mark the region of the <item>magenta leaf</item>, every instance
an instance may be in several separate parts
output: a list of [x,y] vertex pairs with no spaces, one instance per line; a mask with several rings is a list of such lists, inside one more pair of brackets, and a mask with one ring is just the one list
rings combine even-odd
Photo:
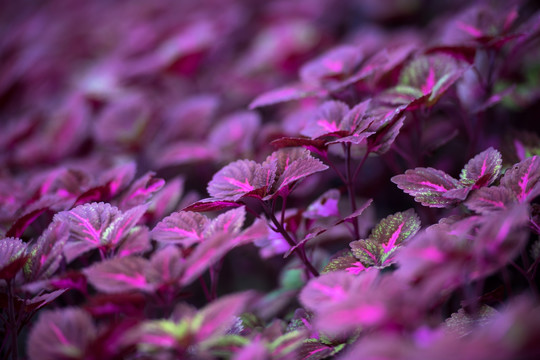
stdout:
[[208,146],[215,149],[220,158],[240,158],[253,152],[253,148],[257,134],[261,126],[261,121],[260,117],[256,112],[250,111],[243,111],[233,113],[220,120],[207,137]]
[[507,188],[513,192],[517,199],[521,202],[530,201],[540,193],[540,188],[538,185],[538,181],[540,178],[540,158],[537,156],[533,156],[522,161],[506,171],[500,182],[502,186]]
[[135,181],[121,198],[119,207],[122,211],[145,203],[157,192],[165,185],[165,181],[159,178],[155,178],[155,173],[151,172],[148,172]]
[[304,360],[320,360],[327,359],[336,354],[343,349],[344,345],[340,345],[334,346],[330,344],[324,344],[321,340],[313,338],[305,339],[298,353],[298,358]]
[[335,189],[330,189],[320,196],[313,202],[309,205],[307,209],[302,215],[304,217],[310,219],[318,219],[322,218],[335,217],[339,216],[338,201],[339,203],[340,194],[339,190]]
[[461,172],[460,177],[460,182],[467,186],[472,186],[473,189],[491,185],[498,177],[502,168],[502,156],[498,151],[490,147],[473,158],[467,163]]
[[253,299],[253,293],[249,292],[242,293],[224,296],[206,306],[196,314],[193,320],[195,324],[197,324],[195,329],[197,341],[203,341],[222,334],[232,325],[237,318],[235,317],[238,315],[245,309],[249,301]]
[[180,211],[172,214],[160,221],[152,231],[152,238],[160,242],[180,244],[186,248],[192,245],[200,242],[203,238],[203,233],[210,221],[206,216],[190,211]]
[[250,109],[267,106],[289,101],[302,99],[307,97],[324,96],[324,92],[315,86],[303,84],[294,84],[265,92],[254,99],[249,105]]
[[31,225],[37,218],[48,210],[47,208],[40,208],[30,212],[18,218],[16,222],[10,227],[6,233],[6,237],[14,237],[18,238],[18,237],[22,236],[27,227]]
[[66,224],[59,222],[52,222],[49,226],[37,240],[34,244],[30,245],[28,252],[29,256],[28,261],[24,269],[24,275],[27,280],[35,280],[43,278],[48,279],[55,273],[59,266],[62,259],[63,248],[68,239],[69,229]]
[[145,292],[152,292],[154,289],[147,278],[153,276],[148,272],[151,272],[149,261],[141,257],[131,256],[129,257],[115,258],[95,264],[83,271],[89,281],[98,291],[106,293],[116,293],[127,292],[137,290]]
[[[150,268],[153,269],[147,273],[151,276],[147,279],[153,284],[161,285],[166,284],[174,284],[178,282],[185,269],[185,261],[182,256],[181,251],[175,246],[166,246],[153,254],[150,260]],[[150,277],[158,275],[155,278]]]
[[28,257],[26,250],[27,246],[21,239],[15,238],[5,238],[0,241],[0,279],[7,280],[14,278],[18,271],[22,269],[26,262]]
[[234,235],[239,234],[245,221],[246,213],[245,207],[240,207],[228,211],[220,215],[211,221],[206,228],[204,232],[204,237],[209,237],[214,235],[218,233],[224,233]]
[[108,191],[108,195],[112,197],[116,195],[122,191],[131,183],[135,176],[136,170],[136,163],[132,161],[115,167],[105,172],[99,177],[98,184],[106,184]]
[[56,310],[47,310],[43,312],[30,332],[28,343],[28,355],[31,360],[47,360],[83,358],[86,348],[97,336],[97,330],[89,314],[81,309],[75,308],[67,308]]
[[338,304],[348,298],[350,294],[358,290],[353,276],[344,271],[337,271],[324,274],[317,278],[313,279],[305,286],[300,294],[299,299],[302,305],[308,309],[320,311],[324,308]]
[[114,248],[117,246],[129,236],[130,230],[135,226],[146,210],[146,205],[137,206],[123,213],[117,208],[106,203],[92,203],[79,206],[70,211],[63,212],[55,215],[54,221],[67,221],[70,226],[70,238],[64,248],[64,252],[69,263],[82,254],[90,250],[98,248],[107,249]]
[[315,114],[308,122],[301,132],[302,135],[315,139],[320,137],[340,134],[341,129],[340,125],[343,119],[349,111],[349,107],[345,103],[338,101],[326,101],[318,108]]
[[149,229],[145,226],[138,226],[140,225],[134,227],[130,230],[129,234],[119,245],[115,250],[116,256],[121,257],[130,256],[136,254],[142,254],[152,249],[152,245],[150,241],[150,233]]
[[348,252],[347,254],[337,257],[331,260],[325,267],[321,273],[333,272],[343,270],[348,272],[352,274],[356,274],[362,272],[367,268],[354,256],[353,256],[352,252]]
[[207,188],[209,195],[217,199],[232,201],[237,201],[245,196],[265,196],[272,185],[275,177],[275,170],[270,166],[264,166],[253,161],[249,160],[237,160],[224,167],[214,175]]
[[510,205],[516,202],[517,200],[513,192],[509,189],[502,186],[494,186],[490,187],[486,187],[475,190],[464,204],[469,209],[478,213],[485,214],[497,211],[508,209]]
[[289,191],[292,186],[295,182],[315,173],[326,170],[328,166],[324,165],[321,161],[311,156],[308,150],[297,148],[284,148],[286,149],[281,149],[271,154],[263,164],[268,167],[275,162],[277,167],[275,173],[277,177],[277,180],[273,188],[275,194],[281,191]]
[[404,212],[399,212],[389,216],[379,222],[366,240],[351,241],[350,246],[354,256],[359,259],[364,266],[387,266],[394,262],[393,255],[396,249],[405,241],[415,235],[420,228],[420,221],[418,215],[411,209]]
[[423,206],[442,208],[451,206],[457,202],[457,200],[444,197],[447,192],[460,187],[460,183],[455,179],[450,176],[443,171],[431,168],[417,168],[413,170],[408,170],[403,174],[392,177],[391,181],[396,184],[399,188],[409,195],[414,196],[415,201],[420,202]]
[[159,149],[159,154],[155,154],[155,158],[153,160],[157,168],[164,168],[164,167],[181,165],[212,160],[217,156],[216,151],[213,149],[208,147],[208,145],[200,141],[192,141],[186,140],[184,141],[178,141]]
[[209,211],[217,211],[225,209],[234,208],[242,206],[242,205],[236,202],[232,201],[226,201],[213,198],[208,198],[196,202],[182,209],[182,211],[204,212]]
[[400,77],[400,84],[407,86],[418,91],[418,95],[414,95],[418,98],[426,96],[426,103],[429,107],[438,101],[438,100],[448,89],[452,85],[461,77],[467,68],[467,65],[453,57],[445,54],[431,54],[417,57],[408,64],[402,71]]
[[358,47],[347,45],[342,45],[328,51],[317,58],[303,65],[300,71],[300,77],[303,83],[324,86],[327,81],[333,78],[338,78],[342,76],[351,74],[363,59],[362,53]]
[[405,117],[401,116],[391,123],[381,129],[374,135],[368,138],[368,148],[373,152],[380,155],[386,153],[390,148],[399,134],[400,130],[404,123]]

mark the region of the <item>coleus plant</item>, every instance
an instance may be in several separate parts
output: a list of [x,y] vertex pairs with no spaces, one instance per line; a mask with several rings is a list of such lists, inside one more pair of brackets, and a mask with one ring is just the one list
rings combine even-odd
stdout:
[[0,5],[0,74],[0,321],[0,357],[8,359],[324,359],[389,358],[538,359],[540,311],[537,269],[540,262],[540,141],[538,124],[540,8],[532,1],[378,1],[332,0],[183,2],[162,0],[144,4],[98,1],[74,4],[53,0],[44,3],[6,2]]

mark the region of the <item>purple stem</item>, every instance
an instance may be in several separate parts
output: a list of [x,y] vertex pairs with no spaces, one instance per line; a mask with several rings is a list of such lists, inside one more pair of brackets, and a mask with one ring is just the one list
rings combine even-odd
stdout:
[[199,281],[203,290],[205,296],[208,302],[212,301],[211,300],[211,296],[207,286],[202,276],[199,276]]
[[12,360],[18,360],[17,336],[18,332],[18,324],[15,317],[16,316],[15,312],[14,299],[13,288],[13,284],[11,280],[8,280],[7,283],[8,310],[8,316],[10,327],[11,338],[12,344],[11,344]]
[[[274,225],[276,229],[284,238],[291,247],[293,247],[297,245],[293,238],[291,236],[285,229],[281,223],[279,222],[274,213],[268,206],[266,203],[262,202],[264,210]],[[300,247],[295,247],[294,251],[309,271],[313,276],[318,277],[319,273],[306,257],[305,251]]]

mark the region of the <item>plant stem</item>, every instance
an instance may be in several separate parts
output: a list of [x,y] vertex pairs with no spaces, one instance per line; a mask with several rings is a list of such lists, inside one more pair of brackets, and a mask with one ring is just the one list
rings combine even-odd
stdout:
[[[346,161],[346,183],[351,209],[351,213],[353,213],[357,210],[355,189],[354,188],[354,176],[352,175],[351,164],[351,144],[347,142],[344,146]],[[353,219],[354,234],[355,240],[360,238],[359,232],[359,228],[358,224],[357,219]]]
[[[269,217],[276,229],[284,238],[291,247],[295,247],[297,244],[291,236],[283,226],[278,220],[275,215],[271,210],[266,203],[263,202],[263,207],[268,217]],[[294,251],[309,271],[313,276],[318,277],[319,273],[307,258],[304,250],[300,247],[296,247]]]
[[17,336],[18,332],[18,325],[15,319],[15,311],[14,300],[13,284],[11,280],[8,280],[7,283],[8,311],[8,317],[10,326],[11,340],[12,341],[11,346],[12,347],[11,351],[13,360],[18,360]]
[[202,276],[199,276],[199,281],[203,290],[205,296],[208,302],[212,301],[211,300],[211,296],[207,286]]
[[211,282],[210,289],[210,295],[212,300],[216,299],[217,297],[217,288],[220,271],[224,260],[224,258],[221,258],[218,262],[210,267],[210,278]]

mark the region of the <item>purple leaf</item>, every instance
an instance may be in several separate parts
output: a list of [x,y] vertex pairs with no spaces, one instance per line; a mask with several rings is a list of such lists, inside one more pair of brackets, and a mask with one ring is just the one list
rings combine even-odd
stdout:
[[416,234],[420,227],[420,221],[418,215],[411,209],[404,212],[399,212],[389,216],[379,222],[372,231],[368,239],[350,242],[350,246],[355,257],[359,259],[364,266],[386,266],[393,263],[393,254],[398,247],[405,241]]
[[491,185],[498,177],[502,168],[502,156],[498,151],[490,147],[490,148],[477,155],[467,163],[461,172],[460,177],[460,182],[467,186],[472,186],[473,189]]
[[115,254],[119,257],[123,257],[130,256],[136,254],[142,254],[152,249],[152,245],[150,239],[150,233],[149,229],[145,226],[135,226],[130,230],[129,234],[120,244],[116,249]]
[[118,194],[122,191],[131,183],[134,178],[136,171],[136,164],[133,160],[124,164],[115,167],[105,172],[99,177],[98,184],[105,184],[108,188],[108,195],[112,197]]
[[24,273],[26,280],[35,280],[43,278],[48,279],[55,273],[59,266],[62,259],[63,248],[68,239],[69,229],[65,223],[57,222],[52,222],[35,243],[31,245],[28,252],[29,256],[28,262],[25,266]]
[[386,153],[390,148],[394,142],[398,135],[400,130],[404,123],[405,116],[401,116],[401,117],[381,129],[374,135],[368,138],[368,148],[373,152],[380,155]]
[[299,351],[299,359],[306,360],[321,360],[326,359],[335,354],[333,346],[327,345],[322,343],[317,339],[306,339],[303,343]]
[[[127,292],[135,290],[146,292],[152,292],[154,289],[152,284],[150,284],[147,278],[152,276],[148,274],[151,270],[148,260],[141,257],[132,256],[130,257],[114,258],[109,260],[103,261],[83,270],[83,273],[87,276],[88,280],[98,291],[106,293],[116,293]],[[152,275],[155,277],[158,275]]]
[[215,149],[220,158],[239,158],[252,153],[256,137],[261,126],[261,121],[260,117],[256,112],[250,111],[244,111],[231,114],[220,120],[207,137],[208,146]]
[[511,190],[502,186],[494,186],[490,187],[486,187],[478,189],[472,193],[468,200],[464,203],[467,208],[478,213],[485,214],[506,209],[517,200],[515,196]]
[[351,274],[356,274],[365,270],[366,268],[357,258],[353,256],[352,252],[348,252],[348,253],[342,256],[337,257],[331,260],[325,267],[322,272],[323,273],[333,272],[337,271],[341,271],[341,270],[349,272]]
[[166,185],[159,191],[155,195],[150,202],[149,208],[146,215],[150,214],[153,222],[158,219],[162,219],[178,208],[178,205],[184,194],[184,177],[177,177],[167,181]]
[[540,178],[540,159],[537,155],[522,161],[506,171],[504,175],[500,180],[500,184],[513,192],[517,199],[521,202],[530,201],[540,193],[540,187],[537,185]]
[[175,246],[167,246],[155,252],[150,259],[150,266],[153,270],[148,272],[152,276],[158,275],[155,279],[151,277],[147,280],[153,284],[163,285],[164,284],[174,284],[178,282],[182,275],[185,269],[185,262],[179,249]]
[[466,70],[467,66],[453,57],[445,54],[432,54],[418,57],[411,61],[402,71],[400,77],[400,84],[419,90],[421,95],[416,97],[427,96],[426,102],[429,107],[437,102],[444,92],[460,78]]
[[341,76],[351,74],[363,59],[362,53],[358,47],[347,45],[342,45],[328,51],[317,58],[303,65],[300,71],[300,77],[303,83],[319,86],[324,85],[326,81],[333,78],[337,78]]
[[80,309],[74,308],[65,308],[67,309],[49,310],[42,312],[37,322],[30,332],[28,340],[28,355],[31,360],[52,360],[72,358],[83,358],[86,348],[97,336],[97,330],[89,314]]
[[340,196],[339,190],[335,189],[330,189],[320,196],[313,202],[309,205],[307,209],[302,215],[304,217],[310,219],[316,219],[332,217],[338,217],[339,215],[338,204]]
[[185,211],[181,211],[172,214],[160,221],[152,231],[152,238],[158,241],[162,242],[180,244],[186,248],[192,245],[200,242],[203,238],[203,233],[211,221],[205,216],[195,212]]
[[301,304],[309,310],[323,311],[322,309],[338,304],[341,302],[347,300],[351,293],[359,290],[355,280],[356,278],[344,271],[338,271],[336,272],[326,273],[317,278],[311,280],[303,289],[299,297]]
[[174,166],[206,161],[214,159],[217,155],[215,150],[208,147],[208,145],[199,141],[190,141],[187,140],[176,142],[159,149],[159,153],[156,154],[153,160],[157,168],[162,168],[170,166]]
[[7,280],[14,278],[18,271],[22,269],[26,262],[28,257],[26,253],[26,244],[21,240],[17,238],[5,238],[0,241],[0,279]]
[[145,203],[158,191],[165,185],[165,181],[159,178],[155,178],[155,173],[151,172],[148,172],[135,181],[123,195],[120,201],[119,208],[122,210],[126,210]]
[[22,236],[27,227],[31,225],[37,218],[48,210],[48,208],[40,208],[30,212],[18,218],[14,224],[9,228],[5,235],[7,237],[18,237]]
[[325,95],[324,91],[312,85],[300,84],[294,84],[269,91],[262,94],[255,98],[249,105],[249,109],[254,109],[260,107],[267,106],[289,101],[302,99],[308,97],[312,97],[316,96],[320,97]]
[[241,230],[245,220],[246,214],[245,207],[240,207],[228,211],[220,215],[211,221],[211,222],[207,227],[204,232],[204,237],[209,237],[219,233],[223,233],[227,234],[234,235],[238,234]]
[[69,262],[87,251],[98,248],[113,248],[119,245],[128,236],[131,229],[135,226],[146,210],[145,205],[135,207],[123,213],[117,208],[105,203],[92,203],[79,206],[72,210],[60,213],[54,216],[54,221],[67,221],[70,225],[70,239],[63,249],[68,262]]
[[458,181],[442,171],[431,168],[417,168],[413,170],[408,170],[403,174],[392,177],[391,181],[395,183],[398,187],[406,193],[414,197],[415,201],[419,202],[425,206],[441,208],[448,207],[456,203],[458,200],[445,198],[444,194],[451,190],[460,188],[460,184]]
[[196,329],[196,337],[197,341],[203,341],[222,334],[232,325],[238,315],[243,312],[249,301],[253,299],[253,294],[249,292],[242,293],[224,296],[208,305],[198,312],[194,319],[197,324]]
[[230,201],[225,201],[213,198],[207,198],[194,203],[184,208],[182,211],[204,212],[209,211],[217,211],[230,208],[234,208],[242,206],[242,205],[236,202]]
[[319,139],[298,138],[290,137],[285,137],[278,139],[274,140],[270,143],[276,148],[297,147],[303,146],[315,152],[315,149],[321,152],[325,152],[327,147],[325,140]]
[[320,105],[315,114],[308,122],[301,132],[302,135],[315,139],[321,137],[339,134],[341,130],[340,125],[343,119],[349,111],[349,107],[345,103],[338,101],[327,101]]
[[236,201],[245,196],[251,195],[258,196],[259,192],[263,197],[273,184],[275,176],[275,170],[271,167],[262,165],[250,160],[237,160],[224,167],[214,175],[207,188],[208,192],[212,197],[222,200]]
[[326,170],[328,167],[318,160],[312,157],[307,149],[295,148],[285,148],[272,153],[265,161],[263,165],[270,167],[275,162],[277,167],[275,173],[277,178],[278,178],[273,188],[275,194],[281,191],[288,191],[291,185],[297,181],[317,172]]

